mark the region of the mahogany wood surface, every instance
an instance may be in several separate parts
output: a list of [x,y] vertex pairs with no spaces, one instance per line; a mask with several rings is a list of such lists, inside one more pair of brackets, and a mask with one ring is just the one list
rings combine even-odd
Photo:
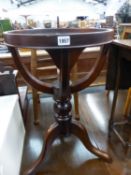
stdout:
[[[112,41],[113,37],[113,31],[109,29],[48,29],[38,29],[34,30],[12,31],[4,34],[5,42],[8,46],[14,58],[16,64],[19,70],[25,79],[35,88],[40,91],[54,94],[54,115],[56,122],[48,128],[45,144],[39,157],[34,164],[25,171],[24,174],[37,174],[39,167],[45,158],[45,155],[51,144],[58,136],[68,136],[72,134],[78,137],[89,150],[96,155],[110,163],[111,159],[110,156],[106,153],[100,150],[92,145],[84,127],[84,126],[77,122],[72,121],[72,116],[71,112],[72,106],[70,101],[72,92],[76,92],[90,85],[90,84],[98,75],[102,68],[108,49],[108,44]],[[16,48],[18,47],[33,48],[37,49],[40,48],[46,49],[48,53],[49,53],[60,72],[59,75],[59,80],[53,84],[48,84],[43,82],[39,80],[30,73],[25,67],[20,60],[20,58]],[[87,47],[98,46],[103,46],[103,48],[100,55],[90,73],[84,79],[80,80],[74,85],[70,85],[70,73],[72,68],[75,64],[83,49]],[[58,41],[59,37],[66,37],[70,40],[68,44],[59,45]]]

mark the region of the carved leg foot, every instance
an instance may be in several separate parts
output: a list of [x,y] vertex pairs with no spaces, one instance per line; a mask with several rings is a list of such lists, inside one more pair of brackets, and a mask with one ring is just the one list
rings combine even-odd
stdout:
[[46,154],[54,140],[59,136],[59,127],[57,123],[55,123],[51,125],[47,132],[46,137],[44,140],[45,140],[45,144],[43,146],[41,153],[39,157],[28,169],[24,171],[25,172],[21,174],[26,175],[36,175],[40,166],[42,163],[44,159]]
[[112,160],[110,156],[106,153],[102,151],[97,148],[94,147],[90,141],[89,137],[86,130],[83,125],[82,125],[76,121],[72,121],[71,124],[71,133],[78,137],[82,142],[87,149],[94,154],[99,157],[108,162],[111,162]]

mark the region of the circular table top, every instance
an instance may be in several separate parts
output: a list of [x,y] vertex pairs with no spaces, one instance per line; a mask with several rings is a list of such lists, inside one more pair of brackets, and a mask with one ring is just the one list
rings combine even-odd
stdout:
[[5,44],[9,45],[10,46],[28,48],[35,48],[52,49],[71,48],[87,47],[91,46],[102,45],[111,42],[113,38],[113,33],[114,33],[112,29],[107,29],[101,28],[103,29],[91,28],[82,29],[74,28],[67,28],[65,29],[62,28],[58,29],[34,29],[16,30],[4,32],[4,36]]

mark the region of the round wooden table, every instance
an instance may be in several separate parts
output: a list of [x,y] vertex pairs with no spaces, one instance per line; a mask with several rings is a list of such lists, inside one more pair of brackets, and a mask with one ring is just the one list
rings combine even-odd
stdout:
[[[5,32],[4,35],[5,42],[8,46],[11,52],[18,69],[28,83],[35,88],[43,92],[54,94],[54,115],[56,122],[51,125],[48,130],[47,133],[41,154],[35,163],[24,172],[24,174],[36,174],[38,171],[47,151],[54,140],[59,136],[69,136],[71,133],[78,137],[89,151],[101,158],[109,162],[111,161],[110,156],[106,153],[94,147],[90,141],[86,130],[84,126],[78,121],[72,120],[72,116],[71,112],[72,106],[70,101],[72,93],[77,92],[89,86],[96,78],[99,74],[101,70],[106,59],[106,55],[108,50],[108,44],[112,41],[113,37],[113,31],[110,29],[93,29],[87,28],[89,29],[33,29],[14,31]],[[22,64],[17,48],[22,48],[45,49],[49,53],[60,72],[59,80],[55,83],[50,84],[42,82],[32,75],[26,67]],[[97,46],[102,46],[103,44],[103,48],[99,57],[88,75],[77,81],[73,84],[70,84],[70,72],[72,68],[77,61],[79,56],[84,48],[88,47]]]

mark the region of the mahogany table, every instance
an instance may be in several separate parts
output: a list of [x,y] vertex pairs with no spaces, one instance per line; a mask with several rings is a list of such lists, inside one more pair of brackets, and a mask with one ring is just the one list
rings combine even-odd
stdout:
[[[70,101],[72,93],[79,91],[89,86],[96,78],[100,72],[102,68],[106,58],[108,49],[108,44],[112,41],[113,37],[113,31],[110,29],[93,29],[87,28],[89,29],[33,29],[14,31],[5,32],[4,35],[5,42],[8,46],[11,52],[15,62],[20,72],[28,83],[38,90],[48,93],[54,94],[54,115],[56,122],[51,125],[48,130],[45,139],[45,144],[43,144],[43,148],[41,153],[39,157],[35,163],[30,167],[26,170],[24,174],[36,174],[44,158],[47,151],[54,140],[59,136],[68,136],[71,134],[73,134],[79,138],[87,149],[94,154],[106,161],[110,162],[111,160],[110,156],[106,153],[94,147],[90,141],[89,137],[85,128],[79,121],[72,120],[72,116],[71,112],[72,106]],[[32,75],[24,65],[22,64],[17,48],[24,48],[45,49],[49,53],[58,69],[60,70],[59,80],[57,82],[50,84],[43,82]],[[94,46],[104,46],[99,57],[88,75],[77,81],[73,84],[70,84],[70,72],[72,68],[77,61],[79,56],[84,48]]]

